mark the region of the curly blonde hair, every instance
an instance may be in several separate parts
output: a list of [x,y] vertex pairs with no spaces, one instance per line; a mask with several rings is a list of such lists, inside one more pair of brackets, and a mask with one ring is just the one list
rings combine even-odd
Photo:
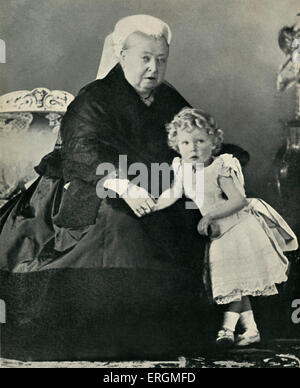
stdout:
[[179,113],[175,115],[174,119],[168,124],[167,123],[166,127],[168,134],[168,145],[173,149],[178,152],[179,151],[178,147],[177,136],[179,131],[185,131],[190,133],[197,129],[205,129],[208,135],[212,135],[213,137],[214,150],[213,151],[214,155],[218,153],[222,147],[223,139],[223,132],[218,126],[216,122],[213,117],[209,114],[199,109],[184,107]]

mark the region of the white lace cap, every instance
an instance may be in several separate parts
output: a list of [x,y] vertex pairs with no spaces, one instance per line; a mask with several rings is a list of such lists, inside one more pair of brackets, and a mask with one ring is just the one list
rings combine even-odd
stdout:
[[103,47],[102,54],[96,79],[103,79],[109,72],[119,61],[120,54],[127,38],[133,33],[138,31],[150,36],[159,37],[164,37],[170,46],[172,35],[170,28],[166,23],[159,19],[149,15],[133,15],[120,19],[116,24],[113,32],[106,37]]

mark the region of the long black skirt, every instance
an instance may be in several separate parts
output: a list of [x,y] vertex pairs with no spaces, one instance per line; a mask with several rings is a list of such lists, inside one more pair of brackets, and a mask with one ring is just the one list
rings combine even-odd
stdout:
[[30,360],[82,360],[168,357],[197,351],[210,340],[218,324],[218,317],[214,308],[207,303],[203,289],[201,275],[205,241],[196,234],[196,225],[201,215],[190,213],[188,218],[183,216],[183,204],[138,219],[122,200],[102,200],[95,224],[76,229],[58,228],[53,221],[60,204],[64,190],[62,181],[41,177],[28,190],[12,200],[1,209],[0,260],[0,294],[6,305],[6,322],[2,327],[1,352],[3,357]]

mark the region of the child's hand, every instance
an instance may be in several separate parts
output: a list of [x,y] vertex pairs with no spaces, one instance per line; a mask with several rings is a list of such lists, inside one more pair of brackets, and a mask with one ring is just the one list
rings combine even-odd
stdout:
[[204,216],[203,216],[198,225],[197,229],[199,234],[207,236],[208,234],[208,227],[212,224],[213,220],[211,216],[208,214]]

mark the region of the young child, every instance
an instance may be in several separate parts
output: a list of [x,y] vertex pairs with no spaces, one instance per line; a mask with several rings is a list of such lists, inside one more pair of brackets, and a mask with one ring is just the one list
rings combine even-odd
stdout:
[[[244,188],[244,179],[239,161],[230,154],[225,154],[215,157],[220,149],[223,139],[223,131],[217,127],[215,120],[209,115],[197,109],[183,108],[167,126],[169,145],[181,155],[173,160],[175,179],[173,185],[158,198],[155,210],[159,210],[171,205],[179,198],[182,192],[196,203],[203,216],[198,225],[198,232],[202,235],[211,235],[208,258],[212,297],[215,303],[226,306],[222,327],[217,336],[216,343],[224,345],[233,344],[236,324],[240,322],[245,331],[236,338],[236,345],[243,346],[260,341],[260,335],[254,318],[249,296],[265,296],[277,294],[276,284],[287,281],[288,261],[282,251],[296,250],[298,246],[296,236],[279,214],[269,205],[258,199],[246,199]],[[197,197],[196,176],[199,163],[204,164],[204,196],[202,201]],[[184,180],[185,164],[190,163],[195,167],[189,170],[193,176]]]

